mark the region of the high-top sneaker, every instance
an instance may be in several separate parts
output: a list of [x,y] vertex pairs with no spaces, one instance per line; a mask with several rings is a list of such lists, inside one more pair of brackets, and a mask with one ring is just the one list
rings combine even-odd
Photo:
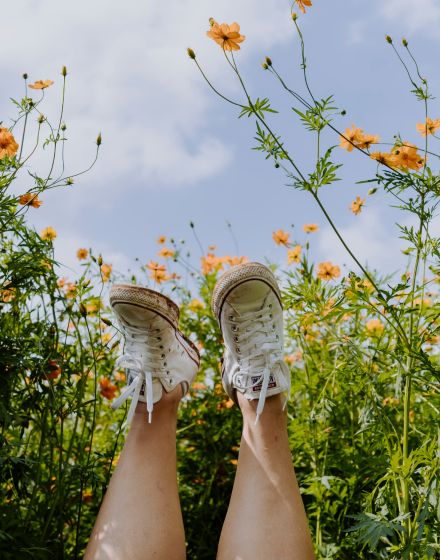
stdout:
[[280,290],[274,275],[267,267],[259,263],[253,262],[233,267],[224,273],[218,280],[212,298],[212,307],[221,327],[225,345],[222,375],[222,382],[227,395],[237,403],[236,391],[240,391],[248,400],[259,399],[256,414],[256,423],[263,410],[266,398],[279,393],[286,393],[286,403],[290,393],[290,372],[283,359],[283,317]]
[[173,301],[158,292],[139,286],[121,284],[112,286],[110,293],[110,304],[116,316],[125,340],[123,355],[116,361],[116,366],[125,366],[127,370],[127,388],[112,404],[112,408],[116,409],[131,396],[132,400],[127,419],[127,424],[131,421],[138,402],[145,402],[148,415],[148,422],[152,419],[153,405],[161,399],[164,390],[170,392],[180,384],[182,388],[182,396],[187,392],[197,372],[200,362],[198,349],[178,329],[179,308]]

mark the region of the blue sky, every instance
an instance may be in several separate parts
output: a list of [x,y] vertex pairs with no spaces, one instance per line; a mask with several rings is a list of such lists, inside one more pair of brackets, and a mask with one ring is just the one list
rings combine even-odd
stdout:
[[[52,225],[58,232],[56,243],[57,258],[76,269],[75,249],[91,246],[122,272],[132,265],[135,256],[145,263],[156,256],[158,235],[187,240],[195,256],[198,252],[188,224],[193,221],[203,245],[217,244],[219,254],[235,254],[235,246],[226,223],[230,222],[241,253],[252,259],[284,260],[284,251],[273,245],[271,231],[293,227],[292,239],[301,243],[306,239],[301,229],[304,223],[318,222],[321,232],[310,237],[313,258],[353,267],[310,196],[287,187],[282,174],[253,150],[254,120],[237,119],[237,110],[218,99],[208,88],[185,52],[190,45],[215,85],[232,98],[243,101],[239,86],[225,63],[220,48],[206,36],[209,16],[220,22],[239,22],[246,40],[236,58],[253,97],[268,97],[280,113],[270,119],[304,172],[311,171],[316,151],[310,134],[301,129],[291,110],[292,103],[260,64],[268,54],[291,86],[305,93],[300,71],[299,45],[290,17],[289,1],[170,0],[166,3],[132,0],[120,3],[97,0],[66,3],[55,0],[25,0],[2,7],[2,87],[0,93],[0,120],[7,124],[14,113],[8,97],[19,97],[23,92],[22,73],[26,71],[31,80],[52,78],[56,84],[46,92],[46,114],[55,118],[61,90],[60,68],[65,64],[69,72],[66,112],[69,139],[65,156],[72,172],[88,164],[93,155],[95,135],[101,130],[103,137],[102,153],[94,169],[71,187],[44,195],[42,208],[28,212],[37,229]],[[438,59],[440,52],[440,2],[436,0],[314,0],[312,8],[298,19],[305,36],[311,86],[318,98],[334,94],[336,105],[348,113],[334,122],[342,130],[353,123],[389,142],[397,131],[408,141],[421,142],[414,125],[423,120],[423,106],[410,95],[408,80],[383,36],[388,32],[398,45],[405,35],[436,95],[440,90]],[[354,182],[373,176],[376,167],[368,159],[337,149],[335,158],[344,165],[341,181],[322,191],[322,200],[360,258],[370,266],[391,271],[406,264],[394,222],[407,223],[408,218],[389,208],[390,198],[382,193],[366,197],[368,187]],[[365,209],[356,217],[347,208],[357,194],[368,199]],[[432,101],[431,117],[440,118],[439,100]],[[326,134],[327,145],[338,143],[337,137]],[[37,159],[34,166],[44,168],[44,158]],[[15,187],[22,190],[28,184],[24,180]]]

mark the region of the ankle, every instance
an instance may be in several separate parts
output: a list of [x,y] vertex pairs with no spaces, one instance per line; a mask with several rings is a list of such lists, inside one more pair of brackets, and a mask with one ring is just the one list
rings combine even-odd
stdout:
[[250,425],[248,426],[259,425],[265,426],[269,424],[278,423],[286,424],[286,411],[283,407],[285,396],[281,394],[279,394],[266,398],[266,399],[263,411],[256,425],[256,412],[258,404],[258,399],[249,400],[241,393],[237,391],[237,399],[242,413],[244,425]]
[[[183,391],[181,383],[176,388],[169,392],[163,389],[162,397],[158,402],[154,404],[153,417],[159,415],[168,414],[176,417],[177,413],[178,407],[183,395]],[[135,412],[137,414],[146,414],[146,402],[138,402]]]

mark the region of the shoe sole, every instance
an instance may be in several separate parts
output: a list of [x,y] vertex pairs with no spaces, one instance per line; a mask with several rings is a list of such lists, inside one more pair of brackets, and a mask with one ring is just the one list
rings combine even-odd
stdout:
[[243,283],[254,280],[261,281],[265,283],[273,289],[281,305],[281,292],[275,277],[271,271],[263,264],[256,262],[251,262],[232,267],[221,276],[217,282],[212,296],[211,305],[214,314],[219,321],[224,302],[231,291]]
[[144,287],[124,284],[112,285],[109,298],[111,307],[119,303],[143,308],[155,312],[169,322],[176,331],[176,336],[182,338],[194,352],[195,356],[188,354],[198,365],[200,361],[200,354],[198,349],[191,340],[181,333],[178,328],[178,324],[180,311],[178,306],[170,299],[162,294]]

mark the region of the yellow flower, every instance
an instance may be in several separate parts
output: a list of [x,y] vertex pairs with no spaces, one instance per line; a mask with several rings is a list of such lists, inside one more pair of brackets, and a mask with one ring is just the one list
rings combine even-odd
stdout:
[[19,203],[22,205],[27,205],[35,208],[39,208],[43,203],[38,197],[38,194],[35,194],[28,193],[21,195],[19,198]]
[[404,141],[404,145],[400,146],[397,146],[393,149],[393,153],[396,158],[396,166],[401,168],[408,169],[418,170],[425,164],[426,158],[422,157],[417,151],[417,147],[414,145]]
[[288,264],[297,263],[301,262],[300,261],[301,253],[301,245],[296,245],[293,249],[288,249],[287,254],[287,258]]
[[377,319],[372,319],[367,322],[366,324],[366,328],[369,334],[373,336],[379,336],[383,333],[384,329],[384,325],[380,320],[376,318]]
[[159,236],[156,241],[159,244],[164,244],[166,241],[166,237],[164,236]]
[[340,147],[345,149],[350,152],[356,147],[361,148],[369,148],[373,143],[377,143],[380,138],[376,135],[370,135],[364,134],[363,130],[357,127],[353,124],[351,129],[349,128],[346,129],[343,135],[340,136]]
[[19,146],[16,141],[12,133],[6,128],[0,127],[0,159],[7,157],[13,157],[17,153]]
[[57,237],[57,233],[55,229],[49,226],[44,229],[40,232],[40,236],[42,240],[46,241],[50,241],[56,238]]
[[211,28],[207,32],[207,36],[211,38],[226,51],[240,50],[240,43],[244,41],[246,37],[239,33],[240,29],[239,24],[235,22],[230,25],[225,23],[219,24],[214,21],[210,22]]
[[197,299],[193,299],[188,305],[188,309],[193,312],[196,312],[205,308],[205,304],[201,301]]
[[336,278],[340,276],[340,267],[337,265],[333,265],[330,261],[326,261],[318,264],[318,270],[317,275],[319,279],[326,280],[330,280]]
[[110,264],[103,263],[100,268],[103,282],[107,282],[109,280],[112,270],[112,265]]
[[111,339],[112,337],[111,333],[103,333],[101,336],[101,340],[103,345],[107,344]]
[[169,258],[174,256],[175,254],[175,252],[171,249],[164,247],[158,252],[158,256],[165,258]]
[[84,248],[79,248],[77,251],[76,255],[79,261],[80,260],[85,260],[88,256],[88,250]]
[[312,4],[311,0],[295,0],[295,1],[298,6],[298,7],[303,14],[306,13],[305,6],[309,7],[313,5]]
[[274,241],[277,245],[283,245],[287,247],[289,243],[290,234],[280,229],[272,233],[272,237]]
[[306,233],[311,233],[316,232],[319,230],[319,226],[316,224],[304,224],[303,227],[303,231]]
[[394,397],[385,397],[382,402],[383,406],[395,406],[399,404],[399,399],[398,399]]
[[365,203],[365,199],[361,199],[360,196],[356,196],[356,198],[351,204],[350,208],[352,212],[356,215],[358,215],[360,213],[362,208]]
[[431,119],[429,117],[426,119],[426,123],[418,123],[416,126],[417,129],[422,136],[426,136],[429,134],[435,134],[435,133],[440,126],[440,118],[435,120]]
[[391,153],[383,152],[374,152],[370,153],[370,158],[379,162],[377,163],[379,163],[387,166],[393,168],[397,167],[397,159],[395,155]]
[[46,88],[51,86],[54,82],[51,80],[38,80],[32,84],[29,84],[28,87],[32,89],[46,89]]

